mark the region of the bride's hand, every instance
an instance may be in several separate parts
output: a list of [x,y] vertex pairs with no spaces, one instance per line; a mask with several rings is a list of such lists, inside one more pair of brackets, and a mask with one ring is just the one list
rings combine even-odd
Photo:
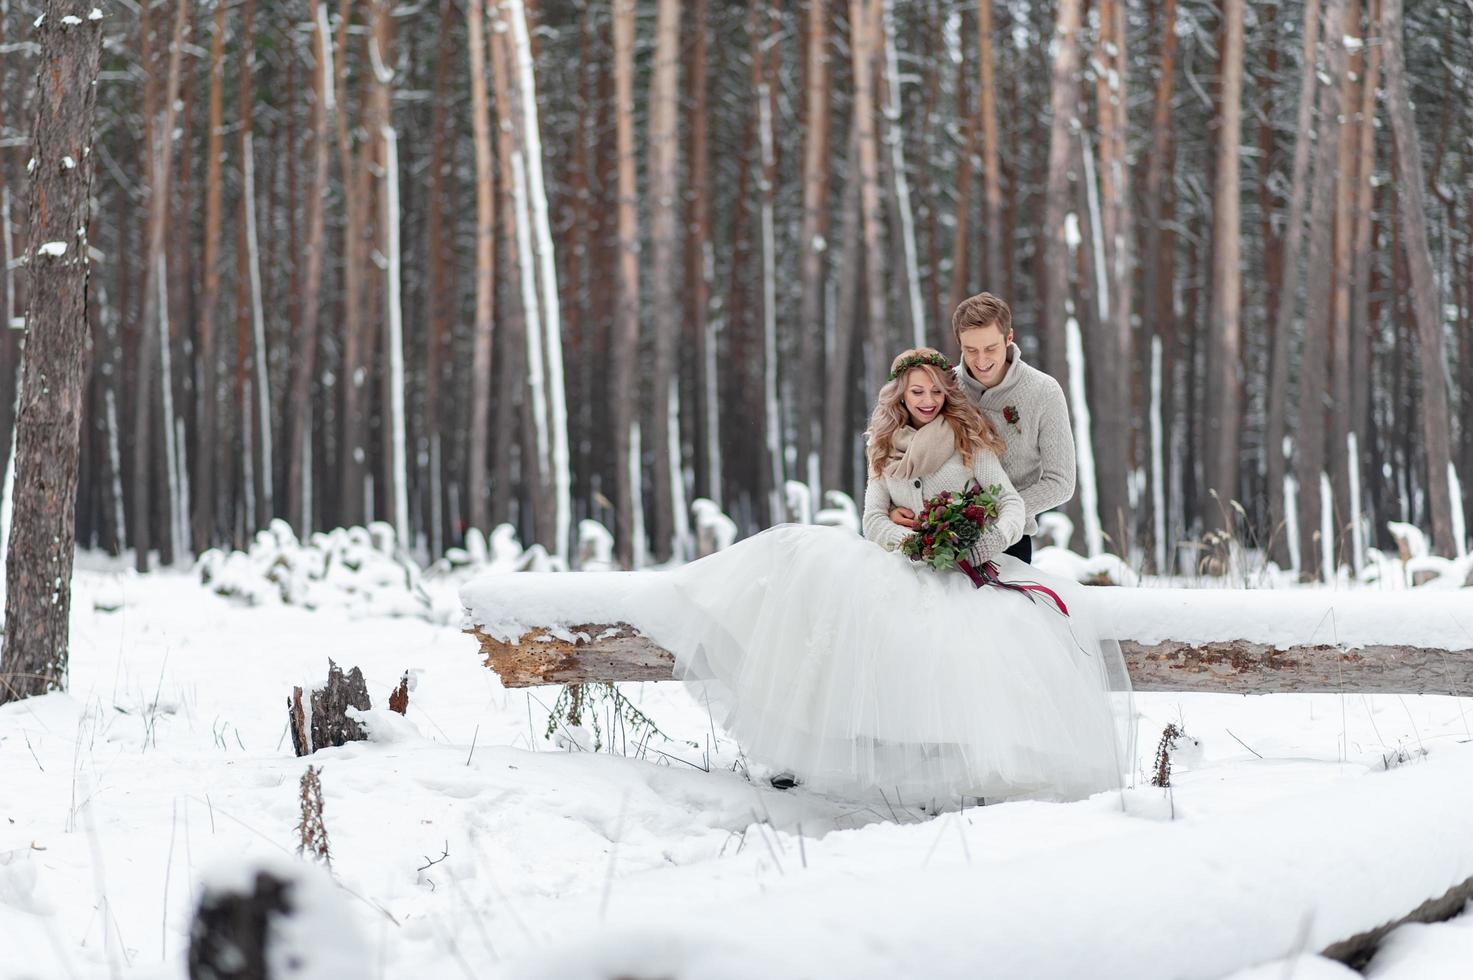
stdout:
[[916,519],[913,511],[905,507],[895,507],[889,513],[889,519],[894,523],[900,526],[913,530],[919,529],[920,525]]

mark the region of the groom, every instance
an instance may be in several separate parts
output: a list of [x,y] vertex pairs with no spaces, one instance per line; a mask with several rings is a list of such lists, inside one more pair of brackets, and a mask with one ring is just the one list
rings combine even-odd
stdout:
[[[953,313],[952,326],[963,357],[955,369],[959,384],[970,401],[988,418],[1007,444],[1001,464],[1024,501],[1026,518],[1023,537],[1004,552],[1031,564],[1033,535],[1038,531],[1036,516],[1069,500],[1075,491],[1076,457],[1066,402],[1061,387],[1054,378],[1024,363],[1014,339],[1010,309],[1005,301],[986,291],[964,300]],[[912,511],[902,507],[891,510],[890,519],[903,527],[919,527]]]

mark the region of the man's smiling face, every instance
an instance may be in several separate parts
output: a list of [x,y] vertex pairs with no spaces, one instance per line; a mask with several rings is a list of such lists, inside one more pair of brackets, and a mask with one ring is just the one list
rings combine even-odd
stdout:
[[960,336],[963,361],[972,377],[986,387],[991,388],[1000,383],[1006,375],[1008,367],[1007,357],[1008,345],[1014,340],[1011,330],[1005,335],[999,326],[988,326],[964,331]]

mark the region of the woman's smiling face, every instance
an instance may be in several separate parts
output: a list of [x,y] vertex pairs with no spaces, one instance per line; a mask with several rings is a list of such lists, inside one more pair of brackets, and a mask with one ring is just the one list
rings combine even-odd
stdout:
[[909,415],[911,425],[917,429],[935,419],[944,406],[946,398],[944,389],[931,372],[921,367],[915,367],[908,372],[903,391],[903,401]]

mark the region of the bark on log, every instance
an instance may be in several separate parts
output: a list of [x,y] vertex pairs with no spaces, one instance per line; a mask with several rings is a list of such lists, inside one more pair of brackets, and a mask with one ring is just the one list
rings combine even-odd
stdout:
[[1446,921],[1462,914],[1465,907],[1473,898],[1473,877],[1451,888],[1441,896],[1429,899],[1401,918],[1332,944],[1321,952],[1321,956],[1339,961],[1359,971],[1370,961],[1386,936],[1402,925],[1409,923],[1423,923],[1428,924]]
[[[1348,648],[1331,645],[1299,645],[1283,648],[1245,641],[1191,643],[1171,640],[1148,645],[1124,639],[1121,647],[1136,691],[1186,691],[1247,694],[1333,692],[1443,694],[1473,696],[1473,649],[1456,650],[1384,645]],[[578,625],[557,629],[535,629],[514,643],[503,642],[474,627],[466,631],[478,639],[487,664],[508,688],[553,684],[670,680],[675,658],[628,623]]]

